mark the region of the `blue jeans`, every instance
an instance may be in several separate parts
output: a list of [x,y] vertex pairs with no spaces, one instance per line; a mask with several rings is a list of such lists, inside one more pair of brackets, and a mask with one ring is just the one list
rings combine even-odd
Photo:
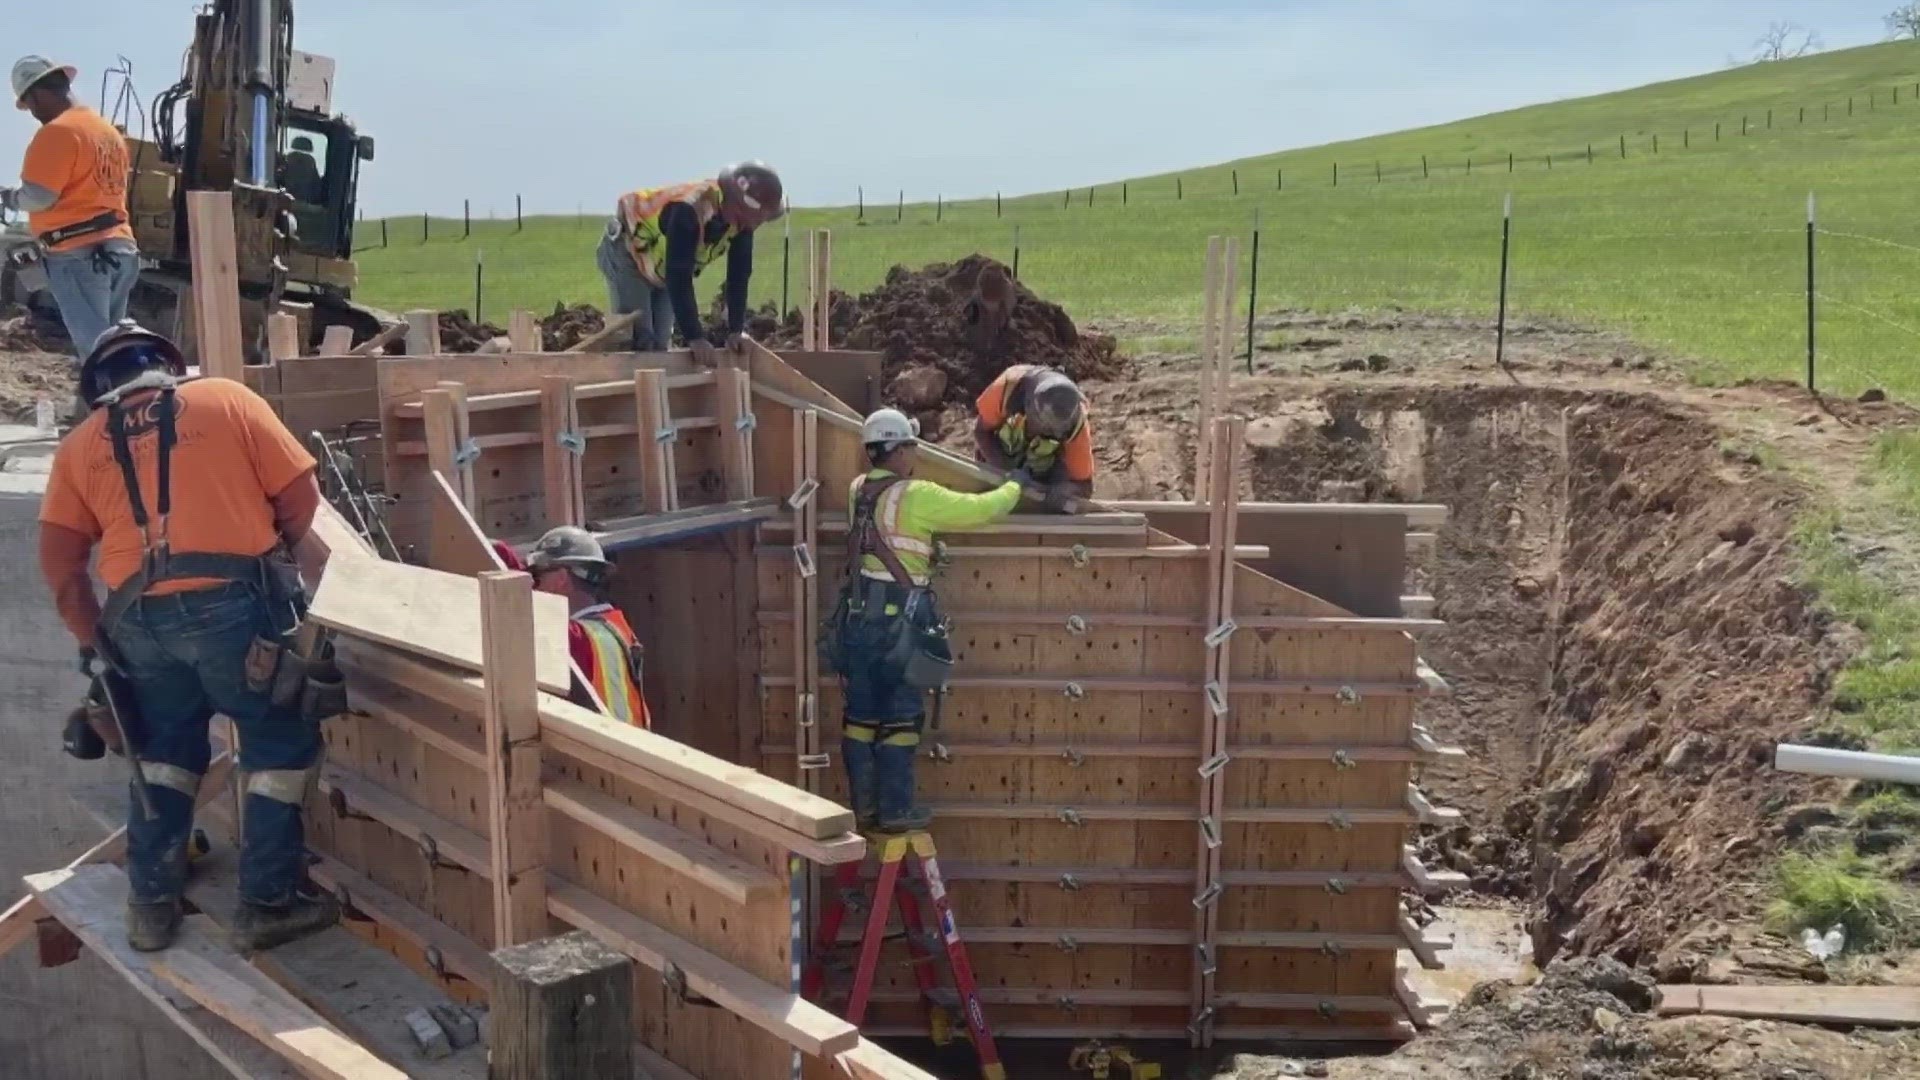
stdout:
[[674,323],[673,309],[667,288],[654,286],[642,277],[620,233],[619,223],[615,219],[603,236],[596,253],[596,262],[606,280],[610,299],[610,317],[638,312],[638,317],[632,327],[632,348],[636,351],[665,351],[669,349]]
[[66,252],[48,253],[44,258],[50,287],[77,356],[83,360],[101,335],[127,315],[128,301],[139,274],[138,250],[131,241],[116,239]]
[[847,732],[859,732],[865,739],[843,734],[842,749],[855,814],[885,822],[899,818],[913,809],[915,794],[914,767],[924,721],[925,691],[906,684],[886,658],[896,636],[896,617],[850,619],[842,634],[848,669],[844,675],[845,709],[842,723]]
[[136,801],[130,806],[127,863],[134,901],[154,901],[179,896],[185,887],[185,848],[192,826],[196,789],[210,761],[209,722],[215,711],[230,717],[238,729],[244,790],[240,893],[244,901],[271,907],[288,904],[303,875],[305,850],[301,806],[306,771],[318,761],[322,746],[318,725],[293,711],[274,708],[267,693],[250,689],[245,671],[246,657],[256,637],[275,635],[274,618],[261,594],[247,585],[229,584],[203,590],[142,598],[106,634],[134,687],[141,715],[135,740],[156,815],[144,820]]

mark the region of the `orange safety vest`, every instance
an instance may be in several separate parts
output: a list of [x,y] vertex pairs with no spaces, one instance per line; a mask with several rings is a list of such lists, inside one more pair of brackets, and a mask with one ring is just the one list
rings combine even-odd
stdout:
[[633,632],[621,612],[609,605],[598,605],[581,610],[573,616],[573,621],[584,633],[593,658],[591,676],[596,691],[615,718],[641,728],[651,728],[650,716],[642,691],[641,649]]
[[706,227],[720,210],[724,195],[718,181],[710,179],[627,193],[619,200],[618,215],[624,229],[627,248],[641,276],[654,287],[664,287],[664,268],[666,260],[666,238],[659,224],[660,215],[670,204],[683,203],[693,208],[699,226],[700,240],[693,259],[696,276],[727,250],[736,231],[730,227],[721,238],[711,243],[706,240]]

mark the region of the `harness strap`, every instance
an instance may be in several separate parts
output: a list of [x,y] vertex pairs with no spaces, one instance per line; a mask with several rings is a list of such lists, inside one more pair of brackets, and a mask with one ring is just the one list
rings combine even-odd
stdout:
[[874,518],[879,500],[894,486],[905,481],[900,476],[889,476],[877,481],[863,480],[854,504],[854,529],[858,536],[850,537],[847,574],[849,582],[858,578],[862,556],[870,554],[877,557],[902,588],[910,591],[918,587],[881,530],[877,527]]
[[94,233],[109,230],[122,224],[124,219],[119,212],[110,210],[85,220],[50,230],[36,237],[40,243],[49,247],[56,246],[69,240]]
[[111,592],[103,606],[100,625],[105,628],[113,627],[122,615],[152,587],[166,581],[186,579],[214,579],[244,584],[257,589],[264,596],[273,595],[267,562],[275,551],[258,556],[203,552],[186,552],[170,555],[158,573],[145,564]]

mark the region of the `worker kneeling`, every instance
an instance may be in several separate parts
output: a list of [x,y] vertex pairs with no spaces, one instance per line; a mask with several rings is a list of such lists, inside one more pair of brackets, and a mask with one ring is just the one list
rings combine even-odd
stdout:
[[914,764],[925,719],[924,694],[943,690],[953,659],[930,580],[935,533],[980,528],[1004,517],[1018,504],[1022,490],[1013,480],[984,495],[960,493],[912,476],[918,453],[916,424],[896,409],[880,409],[865,420],[862,433],[871,469],[850,487],[847,579],[830,624],[827,645],[832,665],[844,681],[843,750],[852,802],[861,828],[900,833],[926,827],[932,814],[915,805]]
[[1048,506],[1067,510],[1075,500],[1091,497],[1094,466],[1091,435],[1083,393],[1066,374],[1040,365],[1013,365],[1006,369],[976,400],[975,448],[977,461],[1011,474],[1015,480],[1045,487]]
[[[237,725],[242,812],[238,907],[232,938],[241,950],[266,949],[336,920],[338,904],[306,883],[302,804],[322,747],[319,719],[345,709],[343,687],[318,661],[319,649],[295,647],[306,600],[293,553],[313,580],[325,557],[306,542],[321,498],[314,476],[315,461],[260,397],[238,382],[215,378],[186,380],[186,362],[173,342],[124,322],[106,334],[80,365],[80,393],[91,413],[59,444],[40,513],[41,570],[87,667],[104,659],[134,707],[115,710],[136,767],[127,835],[128,935],[133,948],[150,951],[168,947],[180,922],[196,796],[210,761],[209,720],[218,711]],[[99,574],[110,591],[103,607],[96,601],[87,565],[97,542]]]
[[644,729],[652,726],[642,690],[642,649],[624,615],[610,602],[608,590],[612,567],[597,539],[587,530],[572,526],[559,526],[542,535],[525,561],[538,590],[566,597],[570,606],[569,643],[571,655],[613,717]]

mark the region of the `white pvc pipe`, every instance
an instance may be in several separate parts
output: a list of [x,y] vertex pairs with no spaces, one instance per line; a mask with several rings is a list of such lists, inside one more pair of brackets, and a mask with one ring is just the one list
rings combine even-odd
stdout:
[[1782,771],[1817,775],[1887,781],[1920,785],[1920,757],[1860,752],[1791,744],[1779,744],[1776,749],[1775,768]]

